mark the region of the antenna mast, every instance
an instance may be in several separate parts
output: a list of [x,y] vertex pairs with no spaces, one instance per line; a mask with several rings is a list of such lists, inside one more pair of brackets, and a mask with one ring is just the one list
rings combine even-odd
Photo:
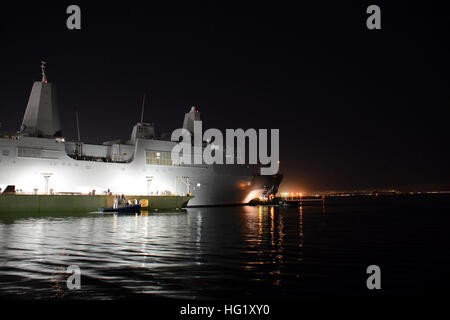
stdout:
[[142,106],[141,115],[141,121],[139,122],[143,123],[143,119],[144,115],[145,104],[146,94],[144,93]]
[[80,133],[79,122],[78,109],[76,109],[76,119],[77,129],[78,137],[78,141],[79,143],[81,139],[80,138]]
[[45,73],[46,62],[45,61],[41,61],[41,65],[42,77],[42,82],[47,82],[47,79]]

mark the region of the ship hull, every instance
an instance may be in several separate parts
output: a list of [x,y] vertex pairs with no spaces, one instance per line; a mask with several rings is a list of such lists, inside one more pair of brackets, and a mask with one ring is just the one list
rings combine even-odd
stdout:
[[[191,192],[194,198],[189,202],[189,206],[221,205],[246,203],[266,190],[276,185],[276,190],[281,180],[278,176],[258,176],[253,169],[246,166],[234,165],[151,165],[146,162],[146,151],[151,150],[170,151],[175,143],[167,141],[140,139],[133,145],[119,145],[117,149],[126,150],[126,161],[116,162],[99,161],[100,157],[89,157],[82,159],[75,159],[69,155],[75,143],[61,142],[55,139],[22,137],[18,139],[0,139],[0,186],[3,190],[9,185],[14,185],[16,190],[23,193],[69,193],[92,194],[158,195],[173,194],[184,195]],[[111,152],[111,147],[86,145],[85,150],[91,149],[93,153]]]

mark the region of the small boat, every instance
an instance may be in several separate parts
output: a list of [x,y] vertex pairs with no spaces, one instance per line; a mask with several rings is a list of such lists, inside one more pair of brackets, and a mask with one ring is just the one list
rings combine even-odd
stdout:
[[126,204],[128,205],[119,206],[115,208],[114,207],[108,208],[101,208],[98,210],[105,213],[109,212],[114,213],[135,213],[140,212],[141,208],[141,206],[140,204],[136,204],[130,205]]
[[248,205],[255,206],[276,206],[285,205],[285,202],[283,201],[279,198],[274,198],[270,200],[261,200],[257,198],[253,199],[248,203]]

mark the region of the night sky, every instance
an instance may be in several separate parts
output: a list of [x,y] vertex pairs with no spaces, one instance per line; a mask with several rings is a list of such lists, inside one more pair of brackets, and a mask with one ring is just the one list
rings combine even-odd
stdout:
[[[147,94],[145,121],[155,122],[159,132],[168,132],[182,125],[184,115],[194,104],[200,110],[205,128],[280,128],[281,172],[286,175],[280,191],[344,190],[363,188],[386,188],[416,185],[441,186],[450,184],[449,125],[450,80],[449,10],[442,5],[423,1],[414,5],[405,1],[353,1],[271,2],[255,2],[244,5],[240,2],[147,1],[143,3],[128,1],[89,2],[71,1],[22,3],[2,1],[0,13],[0,52],[1,62],[0,93],[0,120],[3,132],[14,132],[19,129],[33,81],[40,80],[40,60],[47,60],[47,78],[57,86],[64,136],[71,140],[76,138],[75,109],[79,110],[82,141],[95,143],[130,136],[132,127],[140,118],[142,95]],[[81,7],[81,31],[66,29],[66,7],[74,3]],[[371,3],[381,6],[382,30],[368,30],[366,9]]]

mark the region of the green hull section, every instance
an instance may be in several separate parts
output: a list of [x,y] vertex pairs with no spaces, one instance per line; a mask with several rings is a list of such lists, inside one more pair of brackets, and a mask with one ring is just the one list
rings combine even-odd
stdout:
[[[115,196],[111,195],[31,195],[9,194],[2,194],[0,197],[0,213],[40,213],[57,212],[61,213],[66,212],[87,212],[96,211],[100,208],[105,208],[112,207],[114,202]],[[148,206],[141,209],[150,211],[165,210],[170,210],[185,207],[192,196],[126,196],[127,199],[134,200],[143,200]]]

